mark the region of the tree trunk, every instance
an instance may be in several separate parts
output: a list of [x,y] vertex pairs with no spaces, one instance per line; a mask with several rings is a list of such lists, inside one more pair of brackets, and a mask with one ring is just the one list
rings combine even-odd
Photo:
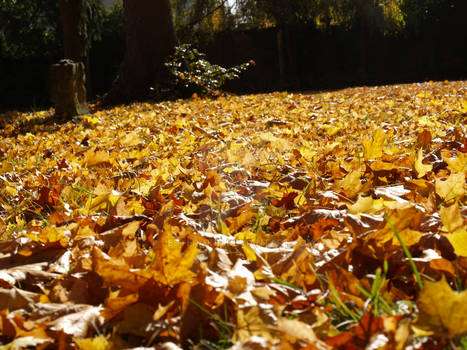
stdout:
[[367,78],[368,68],[368,43],[370,38],[369,27],[367,23],[366,19],[363,15],[360,20],[359,33],[359,67],[358,71],[360,78],[364,80]]
[[283,25],[278,25],[277,32],[277,44],[279,64],[279,72],[280,82],[281,88],[299,88],[299,80],[297,74],[297,66],[296,62],[295,49],[290,29],[290,26],[286,24],[281,24]]
[[55,108],[56,117],[61,118],[70,119],[77,115],[88,113],[88,108],[86,102],[86,73],[88,70],[88,40],[86,28],[87,26],[86,0],[59,0],[59,6],[63,32],[64,42],[64,53],[65,59],[51,66],[49,74],[51,94],[51,100]]
[[287,75],[286,71],[287,63],[285,50],[284,45],[285,47],[284,38],[284,31],[282,26],[278,26],[277,31],[277,47],[278,51],[279,67],[279,71],[280,83],[281,87],[285,87],[287,80]]
[[82,62],[86,67],[88,62],[87,33],[84,29],[87,25],[81,22],[86,21],[86,12],[85,0],[59,0],[60,13],[64,38],[64,50],[65,58],[73,60],[75,62]]
[[176,38],[171,13],[170,0],[124,0],[126,39],[126,51],[120,73],[112,89],[104,99],[104,103],[110,104],[148,98],[150,94],[150,88],[154,86],[164,78],[164,64],[176,44]]

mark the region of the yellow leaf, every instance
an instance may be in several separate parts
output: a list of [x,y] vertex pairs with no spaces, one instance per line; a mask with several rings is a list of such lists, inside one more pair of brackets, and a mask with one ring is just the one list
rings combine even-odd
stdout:
[[462,172],[467,171],[467,154],[458,151],[455,158],[451,158],[450,156],[450,152],[446,150],[442,150],[441,153],[443,159],[448,165],[448,169],[453,172]]
[[234,235],[235,239],[240,240],[244,240],[255,241],[257,238],[257,234],[253,232],[252,232],[248,229],[244,229],[243,231],[239,232]]
[[136,291],[151,278],[151,272],[146,270],[132,270],[124,260],[120,259],[111,258],[95,246],[92,251],[92,266],[94,271],[99,275],[107,285],[110,285],[122,287],[130,291]]
[[438,125],[436,120],[432,117],[424,115],[424,116],[416,118],[417,121],[420,126],[424,126],[434,128]]
[[237,324],[235,328],[234,337],[233,337],[235,341],[241,341],[246,340],[253,336],[260,336],[266,339],[272,339],[271,328],[273,325],[273,320],[277,317],[274,315],[267,315],[272,313],[271,309],[261,309],[257,306],[254,306],[248,309],[243,308],[237,310]]
[[[405,233],[407,233],[407,238],[410,238],[411,242],[409,243],[413,243],[414,238],[413,232],[407,231],[404,230],[409,230],[413,222],[419,218],[421,214],[414,206],[409,203],[400,203],[394,202],[393,204],[398,203],[393,209],[392,206],[394,205],[388,205],[388,217],[391,222],[398,233],[400,233],[404,231],[404,236],[403,241],[408,245],[404,240],[406,238]],[[372,233],[367,236],[368,239],[375,239],[379,243],[384,243],[390,240],[393,241],[394,233],[392,229],[388,223],[383,228],[378,230]]]
[[315,344],[319,341],[310,325],[296,319],[281,318],[278,320],[277,329],[284,333],[292,336],[297,339],[301,340],[307,343],[311,343]]
[[6,186],[4,190],[8,196],[13,197],[17,195],[18,193],[17,189],[11,186],[7,185]]
[[467,333],[467,291],[463,291],[459,293],[453,291],[443,276],[442,280],[435,282],[425,281],[424,288],[420,293],[416,303],[419,309],[419,315],[416,326],[424,330],[431,331],[438,336],[452,338],[463,335]]
[[228,228],[228,233],[233,233],[238,232],[239,229],[243,226],[250,222],[251,220],[257,216],[257,215],[256,211],[251,208],[249,204],[241,208],[239,215],[226,218],[225,222],[227,225],[229,229]]
[[11,163],[6,161],[2,161],[0,165],[0,174],[3,174],[9,172],[13,170],[13,167]]
[[344,193],[347,197],[351,198],[355,197],[362,188],[363,186],[360,180],[362,173],[360,170],[354,170],[347,174],[342,180],[336,181],[336,187],[342,189]]
[[243,242],[242,247],[246,257],[248,261],[256,261],[257,259],[256,254],[255,252],[247,242]]
[[45,243],[52,243],[59,242],[61,246],[66,247],[68,244],[68,239],[65,235],[64,229],[62,227],[58,228],[55,226],[51,225],[45,227],[38,233],[27,233],[26,236],[35,241]]
[[[423,235],[421,232],[407,228],[398,232],[399,236],[406,246],[411,246],[418,243]],[[392,242],[393,245],[397,246],[401,245],[398,239],[394,236]]]
[[332,152],[337,146],[341,145],[341,143],[339,142],[333,142],[329,143],[326,143],[324,147],[324,153],[327,154]]
[[360,194],[357,200],[354,204],[351,205],[347,204],[349,213],[353,214],[362,213],[367,213],[372,211],[373,209],[374,202],[375,200],[370,196],[363,197]]
[[261,140],[273,143],[278,141],[280,139],[270,132],[266,132],[259,135],[259,136]]
[[464,225],[464,221],[457,201],[453,204],[447,207],[441,206],[440,210],[440,214],[442,222],[447,231],[451,233],[455,232],[456,230]]
[[383,130],[382,128],[378,128],[374,134],[372,138],[367,138],[363,140],[364,156],[367,159],[375,159],[381,157],[383,153],[383,147],[385,143],[388,136]]
[[138,293],[123,293],[120,289],[114,292],[110,291],[109,295],[105,301],[105,308],[101,311],[101,315],[105,320],[109,320],[118,314],[123,310],[129,306],[137,302],[139,297]]
[[126,205],[129,211],[134,213],[135,214],[141,214],[146,210],[141,201],[142,200],[130,200]]
[[134,131],[125,135],[121,141],[121,144],[128,147],[139,145],[142,140],[136,131]]
[[73,340],[76,344],[79,350],[107,350],[109,345],[107,339],[102,335],[101,335],[95,338],[85,338],[83,339],[73,338]]
[[422,98],[430,98],[431,96],[431,94],[427,92],[428,93],[421,93],[417,94],[417,97]]
[[172,286],[182,282],[190,282],[196,275],[190,270],[198,253],[197,243],[190,244],[182,254],[183,243],[178,241],[173,235],[170,230],[170,227],[166,226],[158,238],[154,250],[156,257],[152,266],[151,271],[155,280],[167,285]]
[[163,317],[170,309],[175,302],[175,300],[171,300],[167,305],[158,304],[158,308],[157,309],[154,313],[153,316],[153,320],[156,321],[157,321]]
[[92,126],[97,125],[95,124],[99,123],[99,119],[97,117],[88,115],[84,115],[82,119],[83,119],[84,122]]
[[459,110],[463,113],[467,113],[467,100],[465,99],[461,102],[461,106]]
[[104,163],[106,163],[110,162],[110,158],[108,152],[103,151],[99,151],[89,150],[88,151],[84,153],[84,157],[82,163],[84,166],[91,167]]
[[118,191],[113,190],[106,193],[100,194],[93,198],[88,198],[85,207],[81,209],[81,213],[87,215],[91,212],[95,212],[99,210],[105,210],[109,208],[114,206],[120,197],[121,195]]
[[462,173],[453,173],[445,180],[441,180],[437,178],[435,184],[436,192],[443,200],[447,202],[453,199],[459,198],[463,198],[464,194],[465,178],[465,173],[461,172]]
[[446,236],[453,247],[456,254],[460,256],[467,257],[467,230],[465,227],[460,230],[456,231],[456,232],[451,234],[447,234]]
[[317,153],[312,144],[308,142],[303,142],[303,146],[299,148],[299,151],[303,158],[305,158],[305,160],[310,162],[313,161],[313,158]]
[[422,163],[423,159],[423,150],[420,148],[418,151],[415,161],[414,167],[416,172],[417,172],[417,178],[420,178],[426,175],[426,173],[432,170],[432,165],[430,164],[424,164]]
[[333,136],[337,134],[338,132],[342,130],[342,126],[338,125],[337,126],[333,125],[325,125],[323,126],[326,131],[326,132],[329,136]]

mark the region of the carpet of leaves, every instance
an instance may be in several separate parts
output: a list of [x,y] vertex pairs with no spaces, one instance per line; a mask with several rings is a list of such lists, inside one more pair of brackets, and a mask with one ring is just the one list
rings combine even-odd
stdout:
[[117,349],[123,348],[272,349],[401,349],[405,347],[432,349],[465,344],[467,329],[467,209],[466,183],[467,165],[467,81],[353,88],[332,92],[301,94],[280,93],[185,100],[155,104],[142,103],[99,110],[76,121],[53,125],[50,121],[51,111],[28,113],[9,112],[1,116],[0,151],[0,341],[7,349],[34,348]]

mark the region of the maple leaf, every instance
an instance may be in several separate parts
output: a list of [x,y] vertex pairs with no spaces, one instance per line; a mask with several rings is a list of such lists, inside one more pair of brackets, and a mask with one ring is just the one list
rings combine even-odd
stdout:
[[364,155],[365,159],[373,159],[381,157],[383,152],[383,146],[385,145],[388,135],[379,127],[372,136],[371,138],[367,138],[363,141]]
[[195,275],[191,268],[198,253],[198,250],[196,242],[189,244],[185,251],[182,254],[183,243],[178,241],[172,233],[170,227],[166,226],[159,236],[153,249],[154,249],[155,258],[150,270],[154,279],[164,284],[171,286],[183,282],[192,281],[195,277]]
[[441,198],[447,202],[454,199],[458,198],[462,198],[464,195],[465,177],[465,173],[452,173],[448,178],[444,180],[436,178],[436,192]]
[[452,290],[444,277],[440,281],[436,282],[425,281],[424,288],[420,293],[416,302],[419,309],[419,315],[416,324],[417,326],[438,336],[452,338],[463,335],[467,333],[467,320],[465,316],[467,312],[467,291],[463,291],[459,293]]
[[454,202],[453,204],[447,207],[443,205],[440,209],[440,214],[442,222],[445,228],[448,232],[453,233],[459,228],[464,227],[464,221],[459,207],[458,202]]
[[104,335],[100,335],[100,336],[93,338],[82,338],[84,339],[73,338],[73,340],[76,344],[80,350],[104,350],[108,349],[109,345],[109,343],[107,339]]

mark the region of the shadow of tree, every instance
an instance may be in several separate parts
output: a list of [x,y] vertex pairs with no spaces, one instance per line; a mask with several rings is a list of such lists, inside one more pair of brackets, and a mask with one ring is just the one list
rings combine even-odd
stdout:
[[[58,130],[60,126],[68,122],[73,122],[79,119],[78,117],[71,119],[58,118],[52,111],[42,113],[33,113],[9,112],[0,115],[0,135],[4,137],[16,137],[19,135],[24,135],[28,133],[35,134],[42,132],[52,133]],[[27,117],[32,115],[32,118]]]

